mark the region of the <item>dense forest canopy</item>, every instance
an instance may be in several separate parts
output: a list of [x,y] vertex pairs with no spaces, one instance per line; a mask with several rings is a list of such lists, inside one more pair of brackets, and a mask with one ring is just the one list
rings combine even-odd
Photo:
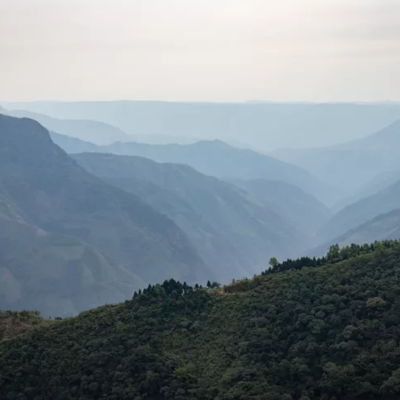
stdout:
[[0,399],[68,400],[173,399],[275,400],[395,399],[400,395],[400,245],[398,241],[341,249],[333,246],[327,256],[319,260],[301,261],[276,262],[273,270],[251,280],[235,282],[222,288],[203,288],[169,280],[134,294],[133,299],[117,305],[109,305],[82,313],[77,317],[45,324],[2,342],[0,346]]

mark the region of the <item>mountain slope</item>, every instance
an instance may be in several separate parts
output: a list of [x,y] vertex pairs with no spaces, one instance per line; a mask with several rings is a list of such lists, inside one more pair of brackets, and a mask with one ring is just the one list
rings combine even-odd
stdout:
[[214,399],[263,400],[336,399],[340,400],[373,399],[396,399],[400,394],[398,381],[399,369],[400,303],[398,294],[400,283],[400,249],[398,243],[383,243],[375,252],[370,246],[339,252],[337,262],[332,258],[321,260],[312,268],[301,268],[311,259],[297,260],[295,268],[235,283],[221,291],[196,290],[174,281],[167,281],[122,304],[103,307],[64,321],[56,321],[0,343],[0,398],[81,399],[124,399],[185,400]]
[[340,145],[317,149],[293,151],[288,154],[282,151],[272,154],[281,159],[288,160],[308,171],[324,182],[328,182],[335,186],[341,187],[351,192],[365,185],[374,177],[380,174],[400,169],[400,158],[397,156],[400,148],[400,120],[398,120],[376,133],[361,139],[344,143]]
[[347,246],[354,243],[359,245],[364,243],[385,240],[396,240],[400,238],[400,208],[387,213],[380,215],[364,223],[356,228],[350,230],[344,234],[320,246],[309,251],[308,253],[314,256],[319,256],[326,253],[331,245],[339,244],[339,246]]
[[[56,235],[71,236],[105,254],[107,259],[113,259],[144,281],[153,283],[162,277],[172,276],[189,282],[202,281],[212,274],[204,264],[184,233],[169,219],[157,212],[137,197],[116,188],[91,175],[69,158],[64,151],[52,143],[47,131],[35,121],[27,119],[17,119],[0,115],[0,193],[3,199],[2,214],[17,221]],[[17,240],[15,246],[20,246]]]
[[238,149],[219,141],[204,141],[189,145],[168,145],[162,146],[133,143],[117,143],[104,147],[107,151],[118,154],[142,156],[160,162],[172,162],[186,164],[205,174],[223,178],[236,178],[243,179],[262,178],[280,180],[302,188],[306,191],[323,197],[324,186],[307,172],[295,166],[251,150]]
[[346,207],[332,217],[323,227],[318,233],[318,240],[323,243],[342,235],[348,231],[357,227],[379,215],[387,213],[400,207],[400,180],[394,184],[372,196],[362,199],[359,201]]
[[353,243],[359,244],[368,241],[377,240],[396,239],[400,238],[400,209],[396,209],[388,213],[380,215],[363,224],[355,229],[348,232],[340,238],[339,243],[345,245]]
[[52,131],[48,131],[53,142],[60,147],[69,154],[81,153],[84,152],[102,152],[102,147],[90,142],[84,141],[80,139],[73,137],[61,134]]
[[357,202],[362,199],[372,196],[396,183],[398,181],[400,181],[400,171],[396,170],[397,171],[392,171],[382,172],[377,175],[366,184],[360,188],[357,189],[352,195],[341,200],[332,208],[332,212],[335,214],[345,208],[345,207]]
[[26,222],[27,216],[9,197],[1,193],[5,188],[1,188],[0,196],[0,309],[24,309],[31,308],[39,310],[46,316],[55,316],[73,315],[85,309],[94,307],[107,302],[113,302],[117,299],[124,300],[131,293],[132,288],[143,287],[145,283],[140,279],[110,258],[76,238],[47,232],[37,226],[30,225]]
[[32,119],[37,121],[46,128],[51,131],[53,131],[75,138],[101,145],[110,144],[117,141],[129,141],[133,139],[121,130],[120,129],[105,123],[91,120],[56,119],[45,115],[22,110],[13,110],[8,112],[9,115],[21,118],[23,117]]
[[161,164],[141,157],[86,153],[75,155],[74,159],[88,171],[127,191],[135,194],[172,219],[187,235],[207,264],[212,266],[217,278],[223,282],[261,272],[273,255],[282,258],[299,254],[306,245],[306,238],[284,219],[241,190],[232,185],[209,176],[204,175],[185,165],[171,164]]
[[263,201],[263,203],[293,224],[297,229],[308,234],[313,234],[330,218],[331,213],[327,207],[311,195],[297,187],[283,182],[266,180],[266,179],[245,180],[233,180],[234,184],[244,189],[251,195]]
[[35,227],[13,221],[0,218],[0,308],[19,310],[28,308],[39,310],[46,316],[62,316],[75,315],[84,309],[96,307],[101,304],[122,301],[128,297],[133,288],[144,287],[145,283],[140,279],[113,260],[91,247],[76,238],[46,232]]

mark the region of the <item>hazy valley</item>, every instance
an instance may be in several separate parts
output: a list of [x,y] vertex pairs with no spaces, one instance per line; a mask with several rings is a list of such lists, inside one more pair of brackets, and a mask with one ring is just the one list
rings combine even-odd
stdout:
[[[45,292],[33,301],[34,306],[49,315],[67,315],[99,305],[124,299],[134,290],[171,278],[193,284],[216,280],[222,283],[253,276],[266,268],[272,256],[280,260],[308,255],[323,255],[332,244],[350,245],[397,238],[398,223],[400,171],[398,159],[400,124],[396,122],[362,138],[326,148],[306,150],[276,151],[273,156],[253,150],[234,147],[220,140],[201,141],[190,144],[149,144],[136,142],[120,129],[88,119],[92,114],[82,115],[83,120],[64,120],[24,111],[2,109],[2,154],[1,209],[4,228],[2,281],[7,288],[2,297],[2,308],[23,308],[30,304],[35,293]],[[78,286],[64,290],[57,289],[64,279],[77,282]],[[12,118],[13,115],[35,117],[49,129],[50,133],[31,119]],[[48,274],[53,265],[58,265],[50,281]]]
[[[0,397],[36,399],[47,391],[39,378],[55,381],[46,399],[163,399],[269,399],[355,399],[362,395],[386,400],[398,392],[393,372],[397,364],[398,298],[400,215],[400,166],[397,155],[400,148],[400,125],[397,121],[355,140],[315,149],[263,151],[232,145],[237,137],[170,144],[171,136],[165,135],[166,144],[140,142],[117,127],[90,119],[94,114],[84,114],[80,120],[59,119],[24,111],[2,109],[0,116]],[[16,381],[13,376],[21,364],[24,370]],[[378,350],[384,340],[391,350]]]
[[400,52],[400,0],[191,0],[0,0],[0,400],[400,400]]

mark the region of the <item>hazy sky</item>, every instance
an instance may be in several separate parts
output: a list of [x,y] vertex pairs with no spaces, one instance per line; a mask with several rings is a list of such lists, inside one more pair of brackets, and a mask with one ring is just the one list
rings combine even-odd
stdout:
[[0,0],[0,100],[110,100],[115,99],[205,101],[236,101],[259,100],[292,101],[349,101],[400,100],[400,0]]

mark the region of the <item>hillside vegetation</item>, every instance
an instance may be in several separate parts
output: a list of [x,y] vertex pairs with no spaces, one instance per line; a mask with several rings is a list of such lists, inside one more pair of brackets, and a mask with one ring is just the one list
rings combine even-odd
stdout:
[[30,330],[45,324],[50,321],[43,320],[40,315],[39,311],[28,311],[0,311],[0,341],[9,339],[23,333],[28,330]]
[[273,262],[273,270],[253,279],[236,282],[222,289],[202,289],[170,280],[135,294],[132,300],[82,313],[77,317],[52,323],[0,343],[0,399],[79,400],[183,399],[210,400],[314,400],[397,399],[400,394],[400,349],[398,341],[400,334],[400,242],[394,241],[362,246],[352,246],[343,250],[333,246],[324,259],[300,259],[283,263]]

